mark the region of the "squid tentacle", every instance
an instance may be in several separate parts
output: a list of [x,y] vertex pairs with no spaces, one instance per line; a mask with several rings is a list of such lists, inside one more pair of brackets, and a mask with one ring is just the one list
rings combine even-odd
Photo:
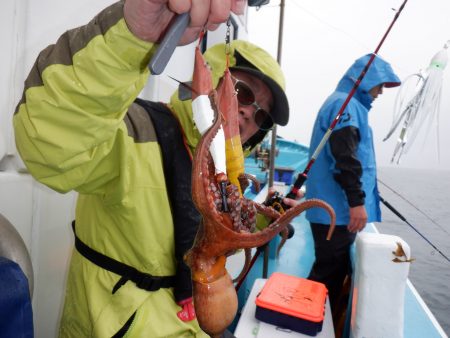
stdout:
[[244,265],[241,271],[238,276],[234,279],[233,278],[233,283],[239,283],[241,280],[245,275],[250,267],[251,255],[251,249],[244,249],[245,253],[245,260]]

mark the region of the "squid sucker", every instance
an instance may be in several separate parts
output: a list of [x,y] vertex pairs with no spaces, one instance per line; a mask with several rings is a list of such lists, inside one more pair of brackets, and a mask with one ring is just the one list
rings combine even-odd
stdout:
[[[334,229],[335,217],[333,209],[323,201],[317,200],[307,200],[289,209],[282,215],[272,208],[244,198],[238,193],[238,189],[232,183],[227,186],[227,195],[228,211],[223,210],[222,204],[218,200],[217,195],[221,188],[216,169],[209,151],[211,143],[221,126],[222,116],[217,107],[217,95],[214,90],[209,96],[215,115],[214,123],[203,135],[197,147],[194,157],[192,175],[192,195],[194,203],[203,217],[192,248],[186,253],[185,258],[187,265],[191,268],[193,287],[195,311],[200,327],[213,338],[220,337],[233,320],[237,312],[238,302],[233,281],[225,268],[226,258],[237,250],[258,247],[266,243],[283,230],[294,218],[307,209],[314,207],[324,208],[330,215],[332,225],[328,234],[328,239]],[[261,231],[253,232],[255,220],[253,216],[257,211],[273,220],[271,224]]]

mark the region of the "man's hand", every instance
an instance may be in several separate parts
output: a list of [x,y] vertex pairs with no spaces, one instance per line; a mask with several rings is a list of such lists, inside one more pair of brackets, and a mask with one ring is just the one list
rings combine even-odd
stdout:
[[299,204],[301,199],[304,197],[304,193],[302,190],[298,190],[295,199],[287,198],[283,198],[283,203],[288,206],[292,208]]
[[[294,207],[300,203],[299,200],[304,197],[304,192],[300,190],[298,190],[296,198],[294,199],[284,197],[282,200],[283,203],[287,206],[291,208],[292,207]],[[266,196],[266,201],[270,200],[271,197],[275,194],[276,190],[272,187],[270,189],[269,187],[267,198]]]
[[215,30],[221,23],[226,22],[231,12],[239,15],[243,14],[247,0],[126,0],[124,7],[124,17],[128,27],[135,36],[143,40],[150,42],[156,42],[160,41],[175,15],[187,12],[190,12],[190,23],[188,27],[181,38],[180,45],[188,44],[195,40],[204,27],[209,30]]
[[187,299],[177,302],[178,305],[182,308],[177,314],[180,320],[186,322],[194,320],[196,317],[195,310],[192,297],[187,298]]
[[356,233],[362,230],[365,226],[367,222],[368,216],[367,218],[367,213],[365,208],[364,205],[360,205],[362,206],[358,206],[351,208],[350,209],[350,220],[348,225],[347,228],[349,232]]

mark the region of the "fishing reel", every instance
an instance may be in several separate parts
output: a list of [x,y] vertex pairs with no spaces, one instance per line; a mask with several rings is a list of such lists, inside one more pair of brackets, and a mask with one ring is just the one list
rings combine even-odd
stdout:
[[[284,196],[277,191],[264,202],[264,205],[269,206],[273,208],[277,211],[282,214],[286,212],[290,207],[283,202],[283,198],[295,199],[297,198],[297,194],[303,185],[307,178],[307,171],[305,168],[305,172],[299,174],[289,192]],[[287,237],[288,239],[293,236],[295,231],[293,226],[290,224],[288,224],[287,228],[289,232]]]
[[283,202],[283,198],[295,199],[297,198],[297,194],[303,185],[307,177],[306,173],[300,173],[297,177],[290,191],[284,196],[277,191],[275,191],[273,195],[268,198],[264,203],[266,206],[270,206],[280,213],[286,212],[290,207]]
[[[277,211],[281,214],[282,214],[287,211],[290,207],[286,205],[283,201],[284,196],[278,192],[276,191],[273,195],[264,202],[264,205],[269,206],[276,210]],[[295,232],[295,229],[292,224],[289,223],[287,226],[288,231],[287,238],[288,239],[292,238]]]
[[283,201],[284,196],[277,191],[275,191],[273,195],[264,202],[264,205],[269,206],[276,210],[277,211],[282,214],[290,207],[286,205],[285,205]]

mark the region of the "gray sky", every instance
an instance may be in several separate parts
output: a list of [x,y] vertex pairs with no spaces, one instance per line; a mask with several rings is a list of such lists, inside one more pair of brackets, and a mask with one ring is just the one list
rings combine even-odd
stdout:
[[[286,74],[288,94],[292,110],[290,125],[278,129],[280,136],[308,145],[315,116],[323,101],[333,90],[345,71],[354,60],[364,54],[373,52],[395,15],[393,8],[397,9],[403,1],[399,0],[286,0],[284,34],[281,64]],[[380,51],[380,55],[390,62],[401,79],[427,67],[433,55],[440,50],[450,37],[450,0],[409,0],[406,6]],[[63,2],[52,0],[28,1],[30,15],[27,17],[25,51],[18,61],[26,65],[26,72],[34,61],[38,52],[48,44],[55,41],[62,31],[85,23],[97,12],[108,5],[113,0],[98,0],[93,4],[87,0]],[[429,137],[425,140],[424,131],[418,137],[409,153],[402,157],[401,167],[428,167],[450,170],[450,153],[446,148],[450,143],[450,70],[444,71],[443,93],[440,115],[440,162],[438,162],[436,128],[431,129]],[[396,141],[398,131],[386,142],[381,142],[390,128],[397,89],[387,89],[383,95],[376,100],[370,114],[375,137],[378,165],[388,166]],[[249,10],[249,39],[267,49],[276,57],[277,51],[279,8],[279,0],[273,0],[258,11],[253,8]],[[53,19],[42,21],[41,17],[49,17]],[[6,19],[4,27],[9,27]],[[25,73],[20,79],[20,87]],[[12,106],[5,111],[13,111]]]
[[[281,64],[286,76],[288,94],[291,107],[291,118],[289,126],[278,128],[278,133],[285,137],[308,145],[315,116],[322,103],[334,89],[343,74],[356,58],[374,51],[395,16],[395,10],[404,2],[400,0],[346,0],[342,1],[328,0],[286,0]],[[402,80],[407,76],[426,68],[434,54],[438,52],[450,38],[450,0],[435,0],[419,1],[409,0],[378,54],[388,61]],[[444,71],[443,90],[439,117],[440,149],[440,161],[438,161],[436,127],[432,128],[427,138],[424,127],[409,152],[402,157],[399,167],[450,169],[450,100],[450,69]],[[382,142],[392,123],[393,109],[398,89],[385,89],[385,93],[376,100],[370,113],[370,120],[374,132],[378,166],[389,166],[399,130],[386,142]],[[263,7],[258,10],[250,9],[249,18],[249,40],[269,50],[276,58],[279,15],[279,0],[272,0],[269,5]]]

